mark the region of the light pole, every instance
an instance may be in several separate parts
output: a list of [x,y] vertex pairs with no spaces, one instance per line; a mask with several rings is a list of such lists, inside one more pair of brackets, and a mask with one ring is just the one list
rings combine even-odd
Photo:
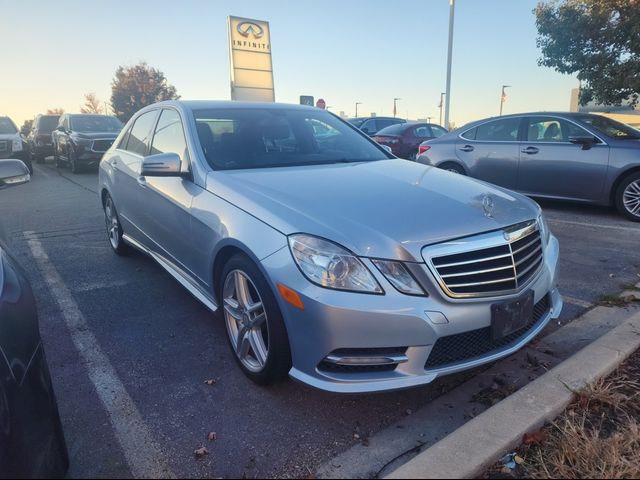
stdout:
[[358,105],[360,105],[363,103],[361,102],[355,102],[355,116],[357,119],[358,115]]
[[396,117],[397,115],[397,101],[401,100],[401,98],[395,98],[393,99],[394,103],[393,112],[393,116]]
[[450,5],[449,26],[448,52],[447,63],[446,95],[445,118],[445,123],[444,127],[448,129],[449,127],[450,102],[451,92],[451,78],[452,56],[453,43],[454,23],[455,4],[455,0],[449,0]]
[[503,110],[503,105],[506,100],[506,93],[504,89],[512,87],[509,85],[502,85],[502,90],[500,100],[500,116],[502,116]]
[[431,123],[431,121],[432,117],[428,116],[427,117],[427,122],[430,123]]
[[440,110],[440,118],[439,123],[441,127],[442,125],[442,121],[443,103],[444,99],[443,98],[446,94],[445,92],[441,92],[440,97],[440,102],[438,106],[438,107]]

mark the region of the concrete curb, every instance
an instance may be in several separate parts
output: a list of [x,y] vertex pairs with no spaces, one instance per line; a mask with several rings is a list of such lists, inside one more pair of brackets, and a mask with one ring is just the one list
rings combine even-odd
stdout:
[[539,429],[547,422],[556,418],[572,400],[575,391],[610,373],[640,346],[640,313],[637,313],[620,325],[531,383],[470,421],[384,478],[394,479],[407,478],[476,478],[503,455],[520,444],[524,434]]

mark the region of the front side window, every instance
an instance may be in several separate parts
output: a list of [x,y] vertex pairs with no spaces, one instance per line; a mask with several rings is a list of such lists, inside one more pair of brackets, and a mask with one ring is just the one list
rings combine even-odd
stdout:
[[198,137],[207,161],[213,168],[219,170],[264,168],[373,161],[391,158],[374,143],[353,130],[347,125],[327,112],[320,110],[315,111],[266,107],[262,108],[211,109],[194,111]]
[[360,127],[363,132],[368,133],[373,133],[377,131],[376,121],[375,119],[369,119],[364,122]]
[[188,158],[188,152],[183,128],[180,115],[174,110],[168,109],[163,109],[155,131],[152,143],[150,154],[171,153],[175,153],[179,155],[184,165]]
[[518,135],[520,124],[520,118],[506,118],[479,125],[475,135],[475,140],[484,141],[518,141]]
[[527,130],[527,140],[530,142],[561,142],[565,143],[569,142],[570,137],[579,136],[589,136],[588,132],[571,122],[555,117],[534,117],[529,119]]
[[136,119],[130,131],[125,149],[130,152],[143,156],[146,154],[146,148],[157,115],[157,110],[147,112]]
[[37,127],[40,133],[49,133],[53,131],[57,127],[59,120],[59,116],[43,116],[39,118]]

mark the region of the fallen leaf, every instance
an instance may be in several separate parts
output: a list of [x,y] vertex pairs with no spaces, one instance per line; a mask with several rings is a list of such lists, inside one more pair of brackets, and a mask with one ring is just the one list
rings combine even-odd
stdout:
[[202,447],[195,450],[194,449],[194,454],[197,460],[198,459],[204,457],[204,456],[209,454],[209,452],[207,448],[206,447]]
[[205,384],[211,386],[215,384],[216,384],[216,380],[214,379],[209,379],[204,382]]
[[217,433],[215,432],[209,432],[207,436],[207,438],[210,442],[218,440],[217,439]]
[[515,455],[514,460],[517,463],[515,464],[522,465],[524,463],[524,459],[521,457],[517,455]]
[[526,445],[539,445],[546,440],[546,433],[542,431],[536,431],[529,433],[525,433],[523,437],[522,443]]

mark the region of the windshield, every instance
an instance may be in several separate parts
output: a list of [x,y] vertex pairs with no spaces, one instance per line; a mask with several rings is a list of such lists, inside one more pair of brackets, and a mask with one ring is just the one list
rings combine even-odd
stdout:
[[14,134],[18,132],[17,128],[16,127],[10,119],[6,117],[0,117],[0,134]]
[[58,124],[59,118],[58,116],[42,116],[39,121],[38,128],[42,133],[51,132],[56,128]]
[[71,130],[79,132],[119,132],[122,127],[122,123],[115,117],[110,116],[88,115],[71,116]]
[[581,121],[591,126],[600,132],[610,137],[617,139],[628,140],[626,139],[635,140],[640,139],[640,131],[625,124],[600,115],[590,115],[588,116],[580,117]]
[[213,168],[219,170],[293,166],[382,160],[390,157],[375,144],[329,113],[317,109],[247,108],[211,109],[194,111],[199,139],[207,160]]

